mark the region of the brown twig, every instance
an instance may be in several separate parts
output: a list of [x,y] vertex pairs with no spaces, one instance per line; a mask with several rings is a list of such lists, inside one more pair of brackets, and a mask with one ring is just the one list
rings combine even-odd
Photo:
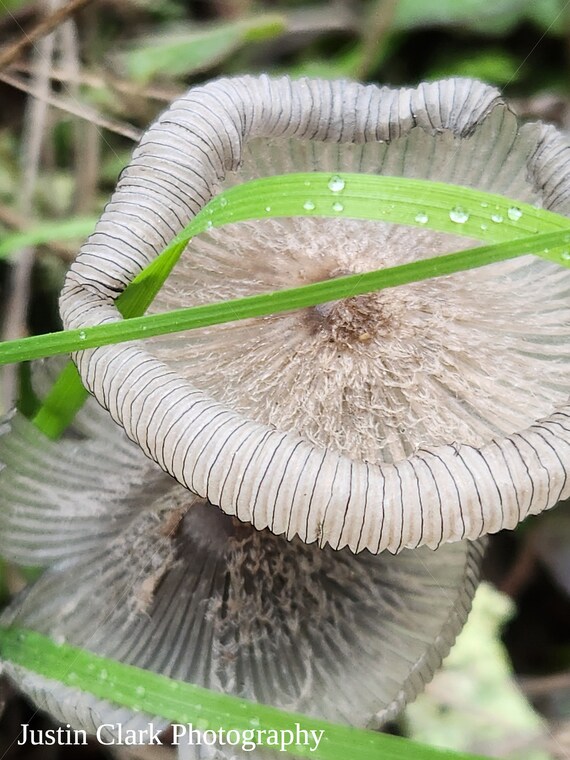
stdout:
[[58,8],[53,12],[42,19],[33,29],[26,33],[26,32],[15,42],[7,47],[3,52],[0,52],[0,72],[19,58],[22,53],[26,48],[35,43],[54,29],[64,21],[93,1],[91,0],[69,0],[68,3]]
[[79,104],[52,93],[46,95],[22,79],[7,72],[0,72],[0,80],[37,98],[42,100],[48,104],[74,115],[87,120],[103,128],[121,135],[136,142],[140,139],[142,132],[130,124],[107,118],[94,109],[83,104]]
[[369,17],[366,22],[362,37],[362,56],[354,73],[357,79],[365,79],[370,73],[375,64],[380,46],[384,41],[390,29],[398,7],[399,0],[377,0]]

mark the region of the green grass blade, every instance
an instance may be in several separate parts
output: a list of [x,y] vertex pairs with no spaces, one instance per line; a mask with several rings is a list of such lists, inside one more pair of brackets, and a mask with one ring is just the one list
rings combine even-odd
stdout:
[[[320,216],[368,219],[425,227],[491,242],[512,241],[542,232],[570,229],[570,219],[489,193],[429,181],[356,174],[335,175],[311,172],[258,179],[232,188],[212,200],[156,259],[138,275],[117,300],[118,309],[126,319],[142,315],[152,301],[189,241],[198,233],[233,222],[283,216]],[[190,312],[173,314],[163,322],[164,314],[154,323],[132,323],[126,328],[120,323],[101,328],[27,339],[26,344],[0,346],[0,364],[43,356],[213,324],[234,319],[237,313],[243,318],[308,306],[360,293],[470,268],[524,253],[535,253],[567,266],[570,262],[568,234],[539,241],[522,243],[517,247],[457,254],[455,259],[440,257],[386,270],[381,277],[362,275],[344,283],[348,289],[343,290],[340,279],[324,287],[322,283],[284,292],[244,300],[242,304],[232,300],[225,309],[216,304]],[[70,368],[55,385],[35,419],[36,425],[49,437],[58,438],[88,395]],[[358,278],[359,284],[378,283],[366,290],[354,289]]]
[[175,724],[191,724],[200,730],[262,730],[290,731],[297,723],[302,730],[324,732],[318,748],[313,752],[308,746],[289,745],[288,751],[299,757],[312,757],[321,760],[438,760],[476,760],[476,757],[422,745],[402,738],[344,726],[292,713],[212,691],[105,658],[66,644],[57,644],[50,639],[33,631],[14,628],[0,629],[0,658],[65,685],[79,688],[95,696],[153,716],[160,716]]
[[96,326],[47,334],[6,342],[0,345],[0,365],[47,356],[146,338],[238,320],[278,313],[363,294],[378,290],[449,274],[520,256],[558,247],[567,241],[569,233],[565,231],[530,237],[491,246],[483,246],[395,267],[318,282],[310,285],[211,304],[203,305]]
[[[75,416],[90,395],[83,385],[74,363],[70,361],[63,370],[33,418],[33,422],[39,430],[52,440],[58,439],[72,422]],[[179,243],[175,241],[159,256],[137,276],[116,301],[118,309],[125,318],[133,317],[144,313],[164,283],[185,247],[185,243]]]

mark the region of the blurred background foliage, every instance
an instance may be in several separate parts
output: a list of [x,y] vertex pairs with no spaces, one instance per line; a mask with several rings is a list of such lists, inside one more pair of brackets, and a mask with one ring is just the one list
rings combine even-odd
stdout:
[[[501,87],[522,118],[541,118],[567,130],[570,124],[570,0],[207,0],[0,0],[0,326],[2,339],[58,329],[57,295],[66,269],[84,236],[90,231],[143,129],[168,103],[190,85],[224,74],[268,72],[296,76],[347,77],[396,86],[454,75],[476,77]],[[563,507],[526,523],[517,531],[492,537],[484,572],[489,582],[478,595],[476,611],[444,668],[424,694],[390,730],[445,746],[520,760],[570,758],[570,516]],[[104,758],[102,748],[26,748],[13,745],[21,722],[32,720],[32,709],[21,700],[11,698],[0,725],[1,758]],[[27,372],[10,368],[0,375],[0,411],[9,409],[19,395],[26,404]],[[4,600],[27,580],[23,571],[0,565],[0,599]],[[52,17],[58,22],[49,36],[39,35],[35,44],[12,47]],[[35,726],[45,727],[46,717],[34,716]]]

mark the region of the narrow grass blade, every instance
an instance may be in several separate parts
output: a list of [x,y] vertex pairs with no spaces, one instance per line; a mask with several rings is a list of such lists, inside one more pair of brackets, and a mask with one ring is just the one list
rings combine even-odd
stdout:
[[14,628],[0,629],[0,655],[2,659],[26,668],[40,675],[132,709],[140,710],[152,716],[160,716],[175,724],[192,723],[196,729],[217,731],[260,731],[260,744],[269,746],[267,731],[294,731],[297,723],[301,730],[323,732],[318,748],[292,744],[286,750],[298,757],[312,757],[321,760],[437,760],[476,760],[475,756],[456,753],[419,744],[399,737],[338,725],[215,692],[102,657],[66,644],[57,644],[50,639],[33,631]]
[[[357,174],[333,175],[313,172],[258,179],[230,189],[213,199],[172,242],[128,287],[117,301],[118,310],[127,318],[138,317],[147,309],[191,238],[211,228],[246,220],[300,215],[367,219],[426,227],[495,243],[519,239],[517,246],[491,250],[481,248],[446,257],[440,257],[357,277],[353,281],[340,279],[274,294],[209,306],[152,318],[155,322],[121,323],[64,334],[30,338],[16,344],[0,346],[0,364],[188,329],[243,318],[308,306],[386,287],[450,273],[531,252],[565,265],[570,264],[570,220],[556,214],[489,193],[429,181]],[[53,439],[61,434],[88,395],[80,389],[78,377],[69,369],[52,391],[35,419],[37,426]],[[566,234],[539,240],[538,233],[566,229]],[[524,243],[519,238],[538,236]]]
[[479,247],[395,267],[319,282],[305,286],[158,314],[133,318],[118,322],[81,329],[70,330],[6,342],[0,345],[0,364],[31,360],[36,358],[151,337],[307,307],[330,301],[359,295],[386,288],[450,274],[517,257],[526,253],[534,253],[563,245],[569,236],[568,231],[540,235],[491,246]]

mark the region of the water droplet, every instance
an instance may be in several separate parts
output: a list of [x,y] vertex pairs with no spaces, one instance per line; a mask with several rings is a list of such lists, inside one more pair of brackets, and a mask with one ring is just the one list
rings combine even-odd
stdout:
[[312,183],[311,182],[310,180],[305,180],[303,184],[304,184],[305,187],[310,187]]
[[345,186],[345,182],[343,178],[335,174],[328,182],[328,187],[331,191],[336,193],[342,191]]
[[419,212],[415,217],[415,221],[420,224],[426,224],[429,220],[429,216],[424,212]]
[[463,224],[467,222],[469,218],[469,214],[460,206],[456,206],[450,211],[449,216],[454,223]]
[[136,687],[135,692],[138,696],[145,696],[146,692],[146,691],[145,687],[139,685],[139,686]]
[[87,665],[87,669],[89,672],[93,672],[94,671],[96,666],[95,665],[94,663],[88,663]]
[[140,705],[136,704],[133,704],[132,706],[132,710],[135,712],[141,712],[141,709]]
[[219,202],[221,207],[223,208],[227,206],[228,203],[227,198],[223,197],[221,197]]
[[53,639],[54,643],[58,646],[62,646],[66,643],[66,639],[63,633],[55,633],[57,634],[53,635]]
[[338,213],[342,212],[344,209],[344,208],[343,204],[339,202],[335,202],[332,206],[333,210]]
[[570,251],[566,250],[563,250],[561,253],[561,259],[565,261],[570,261]]
[[73,672],[69,672],[67,678],[69,683],[73,683],[77,682],[78,678],[78,677],[77,673]]
[[488,229],[488,225],[483,223],[480,225],[480,229],[483,231],[486,231]]
[[208,220],[206,224],[206,228],[207,230],[211,230],[213,227],[213,222],[210,220]]
[[310,200],[304,201],[303,208],[308,211],[311,211],[315,209],[315,203]]
[[86,334],[84,330],[80,331],[78,336],[81,341],[85,340],[86,338]]
[[180,687],[179,683],[175,681],[170,681],[169,684],[171,690],[174,691],[178,691]]
[[517,221],[523,216],[522,210],[516,207],[510,207],[507,212],[507,215],[509,219],[513,221]]
[[251,726],[255,727],[259,727],[260,725],[260,720],[257,718],[251,718],[249,722]]
[[491,220],[495,223],[502,223],[504,219],[502,215],[498,213],[494,213],[491,217]]
[[269,213],[270,211],[271,213],[271,206],[266,206],[265,209],[265,211]]
[[488,203],[486,202],[481,202],[480,205],[482,208],[486,208],[488,207]]
[[105,669],[101,669],[98,675],[99,680],[104,681],[106,681],[108,678],[108,671]]

